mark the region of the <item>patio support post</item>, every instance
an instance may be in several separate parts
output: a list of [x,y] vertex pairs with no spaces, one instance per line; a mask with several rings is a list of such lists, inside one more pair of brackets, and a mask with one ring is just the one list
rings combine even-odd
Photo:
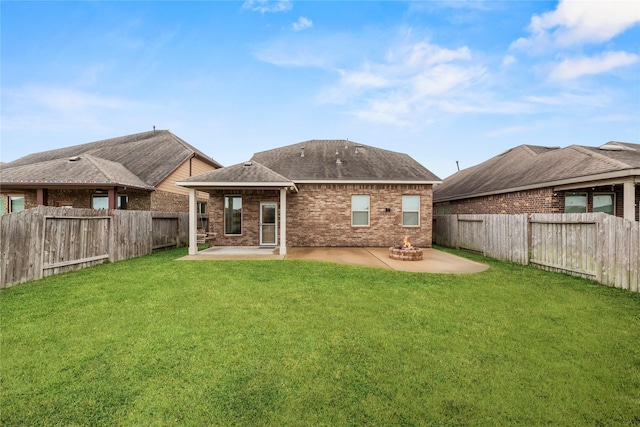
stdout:
[[281,188],[280,191],[280,242],[279,255],[286,255],[287,250],[286,247],[286,192],[287,192],[286,188]]
[[197,241],[197,206],[196,189],[190,187],[189,192],[189,247],[188,254],[193,255],[197,254],[198,250]]
[[623,187],[624,209],[624,218],[631,221],[635,221],[635,183],[631,180],[624,182]]

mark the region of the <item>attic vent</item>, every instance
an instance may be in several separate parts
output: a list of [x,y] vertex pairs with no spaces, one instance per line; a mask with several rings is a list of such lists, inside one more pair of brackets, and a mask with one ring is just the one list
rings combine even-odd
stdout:
[[622,151],[626,149],[623,146],[615,145],[607,143],[599,147],[600,150],[607,151]]
[[71,158],[70,156],[68,160],[71,162],[75,162],[81,159],[79,156],[72,156]]
[[248,161],[250,162],[245,162],[244,165],[245,167],[249,167],[252,166],[252,162]]

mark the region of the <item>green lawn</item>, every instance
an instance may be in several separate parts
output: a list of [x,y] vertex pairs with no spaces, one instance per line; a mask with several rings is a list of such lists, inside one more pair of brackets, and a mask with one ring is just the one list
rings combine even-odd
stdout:
[[589,281],[465,254],[492,266],[487,272],[468,275],[419,274],[307,261],[263,261],[173,262],[186,251],[174,250],[127,261],[103,265],[1,290],[1,373],[0,425],[146,425],[301,425],[640,425],[640,295],[606,287]]

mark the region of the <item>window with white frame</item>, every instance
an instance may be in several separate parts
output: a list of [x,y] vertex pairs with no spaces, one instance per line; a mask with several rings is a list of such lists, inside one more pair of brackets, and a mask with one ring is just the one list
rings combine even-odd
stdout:
[[225,230],[225,235],[238,235],[242,234],[242,197],[238,195],[225,196],[224,218]]
[[368,195],[352,195],[352,226],[369,226],[370,196]]
[[420,196],[414,195],[402,195],[402,226],[419,226],[420,204]]
[[615,215],[615,193],[597,193],[593,195],[593,212],[603,212],[611,215]]
[[583,193],[565,193],[565,213],[587,213],[587,195]]

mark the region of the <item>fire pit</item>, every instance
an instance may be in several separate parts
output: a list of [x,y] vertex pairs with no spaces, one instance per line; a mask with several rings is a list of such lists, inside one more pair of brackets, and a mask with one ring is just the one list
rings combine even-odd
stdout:
[[402,244],[397,246],[393,246],[389,248],[389,258],[397,260],[408,261],[418,261],[423,259],[423,253],[422,249],[412,246],[409,241],[407,236],[405,236]]

